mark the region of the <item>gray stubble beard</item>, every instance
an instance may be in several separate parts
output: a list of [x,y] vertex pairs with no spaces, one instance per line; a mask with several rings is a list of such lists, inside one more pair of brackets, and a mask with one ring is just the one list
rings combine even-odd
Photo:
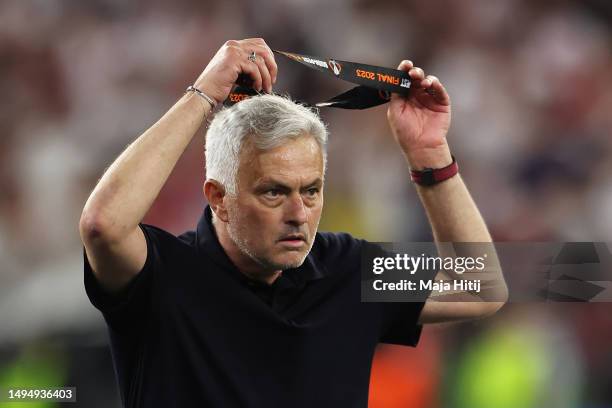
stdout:
[[257,256],[248,246],[247,242],[241,238],[240,232],[236,229],[232,223],[228,223],[227,227],[227,231],[230,238],[236,245],[240,251],[266,270],[275,271],[296,268],[302,265],[312,249],[318,228],[318,222],[315,229],[315,233],[310,241],[308,249],[299,261],[299,262],[288,264],[277,264],[272,262],[267,259]]

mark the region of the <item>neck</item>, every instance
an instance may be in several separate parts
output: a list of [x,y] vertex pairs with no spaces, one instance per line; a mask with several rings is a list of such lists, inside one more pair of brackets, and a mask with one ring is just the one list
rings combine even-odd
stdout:
[[239,271],[250,279],[262,282],[271,285],[281,274],[282,270],[273,270],[267,269],[255,260],[243,252],[234,241],[227,230],[227,224],[217,219],[213,213],[213,228],[222,247],[232,263],[236,266]]

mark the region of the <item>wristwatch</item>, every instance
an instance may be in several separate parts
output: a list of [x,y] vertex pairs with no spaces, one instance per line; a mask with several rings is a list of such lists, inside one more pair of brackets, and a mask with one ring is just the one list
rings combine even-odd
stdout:
[[415,170],[410,171],[412,181],[417,184],[424,186],[431,186],[437,184],[450,178],[456,175],[459,169],[455,157],[451,156],[453,160],[451,164],[443,168],[436,169],[428,168],[419,171]]

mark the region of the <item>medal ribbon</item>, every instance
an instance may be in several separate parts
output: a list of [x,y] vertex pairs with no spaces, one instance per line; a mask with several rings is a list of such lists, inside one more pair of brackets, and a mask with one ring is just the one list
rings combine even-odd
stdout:
[[[313,69],[326,73],[336,78],[359,85],[326,101],[313,104],[303,103],[308,106],[321,107],[331,107],[347,109],[365,109],[386,103],[390,98],[390,92],[407,95],[411,85],[411,81],[407,72],[383,67],[333,59],[326,59],[305,55],[274,50],[274,52]],[[247,75],[241,74],[238,79],[237,84],[224,103],[225,106],[230,106],[248,97],[258,94],[250,85],[253,81]]]

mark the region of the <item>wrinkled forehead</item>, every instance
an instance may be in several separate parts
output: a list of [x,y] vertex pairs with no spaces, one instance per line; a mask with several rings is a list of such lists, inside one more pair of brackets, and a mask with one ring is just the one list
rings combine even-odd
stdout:
[[324,162],[322,149],[313,136],[304,135],[293,139],[288,139],[277,147],[263,150],[256,147],[252,140],[247,139],[241,149],[238,176],[239,184],[251,185],[262,179],[272,178],[281,180],[285,182],[292,183],[318,178],[322,180],[324,175]]

